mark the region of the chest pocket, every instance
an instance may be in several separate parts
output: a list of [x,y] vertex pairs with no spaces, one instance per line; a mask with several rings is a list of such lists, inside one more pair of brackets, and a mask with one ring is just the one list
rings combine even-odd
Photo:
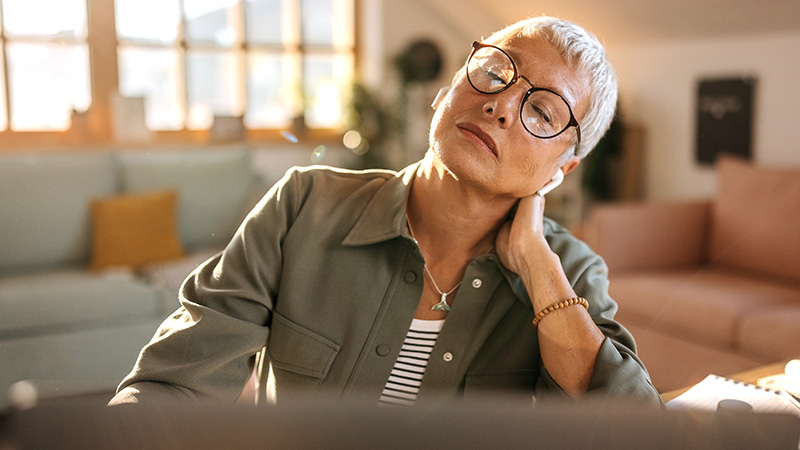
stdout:
[[315,389],[327,375],[340,349],[339,345],[293,322],[275,311],[273,317],[267,347],[267,353],[275,374],[276,387],[280,389]]

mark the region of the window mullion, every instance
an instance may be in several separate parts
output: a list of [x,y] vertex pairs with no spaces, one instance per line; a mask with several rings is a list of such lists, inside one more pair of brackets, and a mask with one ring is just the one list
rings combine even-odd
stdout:
[[187,70],[188,64],[188,55],[187,22],[183,0],[177,0],[179,9],[179,26],[177,39],[179,56],[178,60],[181,67],[179,67],[180,79],[182,83],[181,96],[180,100],[183,111],[183,125],[181,129],[185,131],[189,129],[189,88],[190,84],[188,79],[189,75]]
[[[0,55],[2,59],[3,81],[2,89],[4,90],[4,103],[3,107],[5,112],[6,122],[5,126],[2,130],[9,130],[11,121],[10,92],[9,70],[7,50],[7,39],[5,35],[5,27],[0,22],[0,45],[2,45],[2,55]],[[3,11],[4,5],[2,0],[0,0],[0,18],[5,18],[5,11]]]
[[302,9],[301,4],[302,0],[283,0],[288,16],[287,23],[292,25],[286,28],[288,35],[284,36],[283,43],[284,48],[283,53],[288,56],[292,66],[290,80],[294,80],[292,90],[295,96],[295,101],[291,106],[291,115],[294,120],[303,119],[303,123],[299,124],[301,127],[305,127],[304,119],[306,107],[305,103],[305,77],[303,67],[303,60],[304,54],[302,34]]
[[240,114],[242,121],[247,110],[248,96],[248,86],[247,79],[248,69],[249,47],[247,41],[247,34],[245,13],[246,14],[245,0],[239,0],[237,4],[239,9],[238,18],[239,18],[238,25],[239,37],[237,45],[238,50],[240,81],[239,97],[241,109]]
[[[90,138],[105,141],[110,140],[113,135],[111,118],[115,112],[112,105],[113,95],[118,92],[118,68],[115,21],[115,4],[113,0],[109,0],[101,2],[92,2],[95,8],[89,8],[91,2],[87,1],[87,30],[86,43],[89,54],[89,71],[91,99],[91,105],[89,110],[90,120],[102,124],[95,130],[89,129]],[[115,39],[104,38],[110,34],[114,34]]]

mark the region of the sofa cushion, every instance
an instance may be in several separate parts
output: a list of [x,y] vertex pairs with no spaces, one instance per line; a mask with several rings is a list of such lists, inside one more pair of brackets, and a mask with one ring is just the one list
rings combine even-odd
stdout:
[[63,154],[33,154],[0,156],[0,244],[0,272],[44,268],[68,264],[84,264],[89,261],[90,235],[89,206],[92,198],[114,194],[117,187],[113,159],[109,153]]
[[22,379],[34,384],[40,400],[59,397],[83,396],[87,398],[102,393],[104,400],[109,399],[119,383],[131,369],[141,349],[155,334],[161,319],[152,318],[148,320],[120,324],[113,327],[79,329],[67,332],[32,336],[1,341],[0,354],[0,410],[7,410],[9,405],[9,387]]
[[710,259],[712,263],[728,266],[800,282],[800,265],[796,262],[800,251],[800,174],[800,170],[755,167],[745,162],[730,158],[721,158],[718,164],[718,191],[713,208]]
[[764,355],[773,360],[796,358],[800,355],[800,292],[797,293],[795,305],[754,311],[743,318],[739,338],[739,346],[747,353],[753,355]]
[[163,293],[126,276],[103,276],[93,275],[84,270],[77,269],[35,274],[7,276],[0,279],[0,308],[2,315],[0,322],[0,339],[7,339],[63,333],[135,323],[144,319],[166,316]]
[[773,362],[772,358],[757,355],[753,356],[744,356],[731,350],[711,347],[704,342],[696,339],[686,339],[682,336],[669,333],[663,333],[649,326],[641,326],[635,322],[626,322],[622,324],[634,335],[637,345],[637,353],[645,365],[657,390],[662,393],[692,385],[700,381],[710,373],[726,375],[736,373]]
[[176,297],[185,279],[200,265],[210,258],[219,253],[220,249],[216,248],[209,248],[195,251],[187,255],[183,259],[160,262],[149,264],[141,268],[138,272],[149,284],[162,288],[173,297]]
[[177,194],[171,190],[166,190],[96,199],[91,205],[93,238],[91,269],[96,270],[117,266],[140,267],[150,263],[172,260],[183,257],[184,253],[178,236],[177,219]]
[[[684,201],[682,202],[612,203],[595,205],[581,230],[581,238],[602,256],[612,273],[619,271],[665,269],[692,266],[704,263],[707,255],[707,240],[711,206],[709,201]],[[678,228],[681,232],[675,233]]]
[[698,268],[682,270],[618,275],[613,278],[609,287],[610,294],[619,304],[618,319],[624,323],[629,320],[665,333],[679,335],[689,340],[695,340],[720,348],[734,349],[739,343],[739,327],[744,319],[757,312],[790,305],[797,305],[800,291],[792,286],[774,283],[740,272],[715,268]]
[[129,151],[119,155],[123,190],[127,192],[138,192],[155,189],[176,189],[179,197],[179,219],[181,240],[187,251],[227,243],[244,217],[255,179],[251,169],[249,150],[238,148],[215,148],[199,150],[193,149],[179,150]]

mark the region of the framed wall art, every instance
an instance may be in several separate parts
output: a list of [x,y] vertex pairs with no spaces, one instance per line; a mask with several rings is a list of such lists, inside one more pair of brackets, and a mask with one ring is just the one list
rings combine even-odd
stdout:
[[739,77],[735,78],[707,79],[698,81],[696,112],[696,160],[702,164],[713,164],[719,154],[735,155],[747,160],[751,159],[752,153],[753,117],[754,95],[756,80],[753,78]]

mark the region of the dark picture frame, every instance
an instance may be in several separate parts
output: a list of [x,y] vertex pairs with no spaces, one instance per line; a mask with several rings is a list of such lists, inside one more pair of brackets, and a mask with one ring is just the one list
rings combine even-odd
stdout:
[[696,111],[697,124],[696,135],[696,159],[701,164],[709,165],[714,163],[719,154],[734,155],[747,160],[752,159],[753,109],[756,79],[748,77],[732,77],[730,78],[708,79],[698,81]]

